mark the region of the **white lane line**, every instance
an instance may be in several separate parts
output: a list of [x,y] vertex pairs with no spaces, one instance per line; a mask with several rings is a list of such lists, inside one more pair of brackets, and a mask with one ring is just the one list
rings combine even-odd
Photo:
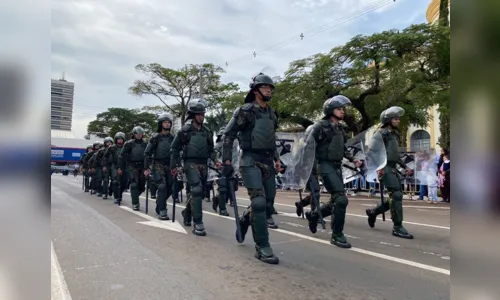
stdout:
[[[409,266],[426,270],[439,273],[450,276],[450,270],[440,268],[429,265],[424,264],[387,255],[363,249],[354,247],[347,250],[379,258]],[[327,245],[332,246],[329,241],[324,240],[285,230],[281,229],[269,229],[270,231],[274,231],[293,236],[308,240]],[[234,217],[220,216],[219,214],[207,211],[203,211],[203,214],[206,214],[233,221],[235,221]],[[176,203],[176,207],[185,208],[185,206]],[[139,197],[145,199],[144,195]],[[156,201],[153,199],[149,199],[149,201]],[[172,205],[171,203],[167,203],[168,205]]]
[[[445,207],[429,206],[417,206],[407,205],[403,205],[403,208],[409,208],[426,209],[435,209],[446,210],[450,210],[450,208],[449,207]],[[374,205],[366,204],[361,204],[359,205],[366,206],[372,206]]]
[[54,248],[52,240],[51,242],[51,300],[72,300],[70,293],[68,288],[56,254]]

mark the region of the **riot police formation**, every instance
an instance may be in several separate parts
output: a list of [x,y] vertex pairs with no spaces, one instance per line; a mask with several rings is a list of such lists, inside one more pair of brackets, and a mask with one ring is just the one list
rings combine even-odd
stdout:
[[140,207],[139,197],[145,190],[144,162],[145,156],[144,151],[145,153],[146,144],[143,139],[144,133],[144,129],[139,126],[134,127],[132,133],[134,137],[126,142],[125,143],[118,158],[118,175],[122,176],[124,172],[127,172],[127,176],[130,181],[130,193],[132,200],[133,210],[138,211]]
[[403,207],[402,203],[403,197],[402,186],[396,169],[398,165],[406,169],[406,173],[410,174],[411,172],[402,161],[398,151],[399,146],[398,141],[400,134],[398,130],[400,119],[404,114],[404,109],[400,107],[394,106],[383,111],[380,116],[380,120],[381,126],[374,135],[373,139],[382,139],[387,153],[387,163],[384,169],[380,170],[378,174],[380,182],[387,188],[391,201],[385,201],[375,208],[367,209],[366,213],[368,217],[368,223],[371,228],[375,227],[375,222],[378,215],[390,210],[393,223],[393,227],[392,234],[395,236],[408,239],[413,239],[413,235],[409,234],[402,224],[403,220]]
[[244,184],[247,189],[251,202],[250,208],[244,212],[240,220],[241,233],[243,238],[251,225],[256,250],[255,257],[266,263],[273,264],[279,263],[278,257],[274,254],[269,242],[268,226],[272,228],[277,228],[272,216],[276,189],[275,175],[277,170],[282,168],[276,146],[276,139],[275,134],[278,127],[278,117],[276,112],[268,105],[274,88],[274,82],[268,75],[261,73],[251,79],[250,90],[245,98],[245,104],[235,110],[233,115],[224,132],[223,151],[223,174],[226,178],[231,177],[234,171],[231,164],[232,158],[233,142],[238,136],[242,152],[240,162],[240,171]]
[[122,194],[125,189],[127,182],[127,178],[125,173],[118,175],[118,161],[119,155],[123,147],[126,138],[124,132],[117,132],[114,137],[114,144],[108,147],[104,153],[102,165],[103,165],[103,172],[107,172],[111,177],[111,182],[109,195],[113,195],[115,204],[120,204],[122,198]]
[[170,167],[171,147],[174,137],[171,133],[173,119],[171,115],[165,112],[164,114],[160,115],[157,121],[157,131],[150,138],[145,150],[144,167],[144,175],[147,177],[151,177],[151,181],[157,188],[157,197],[153,197],[153,188],[151,191],[153,200],[156,198],[156,212],[160,220],[169,220],[167,212],[167,199],[172,196],[173,180]]
[[186,177],[187,184],[190,188],[190,194],[187,201],[186,207],[182,212],[184,225],[190,226],[192,220],[194,223],[193,234],[200,236],[205,236],[206,234],[203,222],[202,202],[204,195],[204,186],[207,181],[208,169],[208,159],[211,159],[213,163],[220,167],[220,163],[216,162],[216,155],[214,148],[213,134],[207,127],[203,126],[207,103],[204,99],[196,99],[190,101],[188,108],[188,113],[187,120],[192,121],[186,123],[176,135],[172,143],[171,149],[172,151],[170,164],[172,176],[176,177],[181,167],[181,160],[180,153],[182,150],[182,155],[183,171]]
[[[194,223],[192,233],[198,236],[206,236],[203,220],[203,207],[204,190],[209,168],[216,171],[218,193],[211,207],[222,216],[229,216],[226,205],[229,193],[229,180],[235,180],[235,175],[238,170],[252,202],[238,220],[241,242],[251,227],[255,246],[255,257],[265,263],[278,264],[279,260],[270,245],[268,228],[274,229],[278,228],[273,219],[276,186],[275,175],[284,169],[276,144],[276,131],[278,127],[278,115],[269,105],[275,84],[268,75],[261,73],[252,79],[244,104],[235,110],[230,122],[218,132],[214,144],[213,133],[203,124],[207,105],[205,99],[190,100],[186,123],[176,135],[172,136],[173,117],[167,113],[160,115],[157,120],[157,129],[146,144],[143,139],[145,131],[139,125],[133,128],[133,138],[127,141],[124,133],[118,132],[113,138],[107,137],[103,143],[97,141],[87,146],[86,153],[80,161],[84,176],[84,191],[107,199],[107,195],[113,195],[116,204],[120,204],[129,179],[133,211],[140,209],[139,197],[145,190],[146,177],[157,186],[156,211],[159,220],[169,220],[167,202],[184,178],[190,190],[186,206],[182,213],[184,226],[190,226]],[[310,231],[316,234],[318,222],[324,222],[323,217],[332,216],[332,225],[331,243],[342,248],[351,248],[343,232],[348,202],[344,187],[342,172],[342,160],[347,159],[359,168],[363,162],[355,159],[346,147],[346,133],[342,123],[346,107],[352,104],[347,97],[339,95],[326,100],[323,105],[324,117],[308,127],[301,141],[305,145],[313,145],[312,152],[304,152],[303,156],[312,161],[310,169],[303,174],[310,195],[296,203],[297,215],[303,215],[304,207],[311,204],[311,210],[305,213]],[[378,172],[379,180],[388,189],[391,200],[366,210],[369,227],[374,227],[377,216],[389,210],[394,224],[392,234],[398,237],[410,239],[414,238],[403,226],[402,190],[396,169],[398,164],[405,167],[398,153],[399,122],[405,111],[399,107],[390,107],[380,114],[381,125],[372,138],[383,141],[382,153],[387,154],[387,165]],[[320,204],[319,176],[330,196],[327,203]],[[108,191],[109,177],[112,181]]]
[[[324,117],[309,128],[304,139],[316,144],[315,149],[315,157],[317,161],[317,169],[323,180],[324,186],[330,194],[330,199],[326,204],[319,207],[320,212],[314,210],[306,212],[306,217],[309,222],[309,228],[312,233],[316,233],[318,221],[320,216],[325,217],[332,215],[332,230],[331,243],[342,248],[351,248],[343,232],[348,201],[345,191],[342,174],[342,161],[344,157],[360,166],[361,161],[355,161],[345,145],[347,138],[343,126],[340,122],[344,116],[344,109],[351,104],[350,99],[340,95],[326,100],[323,105],[323,109]],[[314,193],[315,187],[312,192]]]

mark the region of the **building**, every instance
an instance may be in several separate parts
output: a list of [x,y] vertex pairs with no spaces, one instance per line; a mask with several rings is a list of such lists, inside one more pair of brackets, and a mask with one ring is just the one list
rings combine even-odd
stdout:
[[66,81],[63,77],[62,79],[58,80],[51,79],[51,129],[71,131],[72,127],[73,101],[74,99],[74,83]]
[[[432,0],[427,9],[426,14],[426,18],[429,24],[434,24],[439,20],[440,6],[440,0]],[[450,20],[450,6],[451,0],[448,0],[448,12],[449,10],[448,17],[449,22]]]

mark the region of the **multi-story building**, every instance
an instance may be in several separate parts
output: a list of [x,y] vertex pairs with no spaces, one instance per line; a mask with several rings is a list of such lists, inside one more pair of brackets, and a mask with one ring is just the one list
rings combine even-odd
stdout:
[[73,102],[74,96],[74,83],[66,81],[64,78],[57,80],[51,79],[51,129],[60,130],[64,130],[71,131],[72,127]]

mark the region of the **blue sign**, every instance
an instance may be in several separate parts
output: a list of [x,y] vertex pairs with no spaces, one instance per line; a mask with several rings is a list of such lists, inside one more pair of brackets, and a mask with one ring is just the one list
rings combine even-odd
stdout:
[[58,148],[54,147],[52,148],[51,149],[51,161],[60,161],[77,162],[79,161],[81,157],[86,151],[85,149],[65,148]]

